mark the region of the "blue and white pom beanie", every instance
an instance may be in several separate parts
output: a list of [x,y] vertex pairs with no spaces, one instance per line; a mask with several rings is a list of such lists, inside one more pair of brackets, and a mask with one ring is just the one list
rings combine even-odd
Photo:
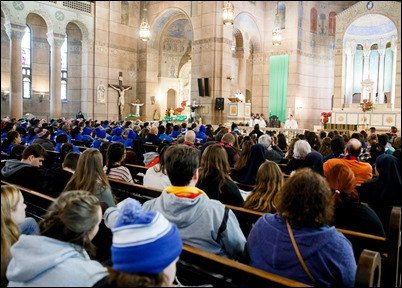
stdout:
[[115,225],[112,230],[113,234],[113,241],[111,249],[113,269],[129,273],[136,273],[157,274],[163,271],[167,267],[181,254],[182,248],[182,241],[176,225],[170,222],[159,212],[147,212],[143,211],[140,203],[132,198],[128,198],[121,209],[119,217]]

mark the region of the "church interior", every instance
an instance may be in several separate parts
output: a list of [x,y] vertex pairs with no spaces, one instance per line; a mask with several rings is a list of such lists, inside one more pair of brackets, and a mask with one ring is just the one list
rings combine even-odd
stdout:
[[[19,119],[32,115],[45,120],[74,117],[80,111],[89,119],[123,120],[127,119],[193,121],[213,124],[235,122],[241,125],[249,122],[251,113],[264,114],[266,119],[275,115],[282,125],[292,114],[302,129],[314,129],[322,124],[322,113],[332,112],[328,124],[336,125],[354,125],[358,128],[374,126],[388,130],[392,125],[401,128],[401,1],[396,1],[1,1],[1,116]],[[371,105],[369,109],[363,107],[367,101]]]

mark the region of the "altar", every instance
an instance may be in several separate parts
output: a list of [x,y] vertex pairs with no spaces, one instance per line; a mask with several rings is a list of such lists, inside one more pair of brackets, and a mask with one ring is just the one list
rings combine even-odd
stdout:
[[231,102],[227,104],[228,106],[227,114],[228,120],[229,118],[231,122],[248,122],[250,118],[251,114],[251,103],[235,102]]
[[[354,130],[356,131],[365,130],[372,126],[378,129],[389,130],[391,126],[397,126],[400,130],[401,124],[401,115],[400,111],[387,111],[386,109],[382,109],[377,103],[375,111],[370,111],[364,112],[360,110],[354,109],[333,109],[331,118],[328,124],[332,124],[326,128],[331,129],[337,127],[344,127],[351,126],[349,130]],[[337,126],[333,125],[336,124]]]

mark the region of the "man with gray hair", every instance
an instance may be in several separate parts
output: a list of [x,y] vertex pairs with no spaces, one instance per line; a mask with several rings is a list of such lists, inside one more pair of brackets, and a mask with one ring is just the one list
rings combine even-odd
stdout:
[[284,154],[282,150],[277,146],[276,145],[272,145],[273,142],[270,135],[266,134],[264,134],[258,138],[258,143],[263,145],[266,149],[265,156],[266,159],[277,163],[280,163],[284,156]]

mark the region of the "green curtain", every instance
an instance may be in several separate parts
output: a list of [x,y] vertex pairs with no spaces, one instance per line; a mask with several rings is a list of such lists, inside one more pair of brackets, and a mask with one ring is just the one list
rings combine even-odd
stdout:
[[268,116],[276,115],[281,122],[285,122],[286,120],[287,103],[288,87],[288,71],[289,55],[277,55],[275,56],[270,56],[269,96],[268,106],[269,110]]

